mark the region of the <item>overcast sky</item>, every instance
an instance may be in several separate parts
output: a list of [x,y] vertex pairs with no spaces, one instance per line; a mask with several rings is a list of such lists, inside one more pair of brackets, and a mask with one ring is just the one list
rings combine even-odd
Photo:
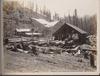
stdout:
[[53,13],[56,12],[61,16],[68,15],[69,12],[71,15],[72,15],[74,11],[74,9],[77,9],[77,12],[79,16],[89,15],[93,15],[97,13],[98,1],[99,0],[16,0],[19,1],[21,3],[24,1],[25,6],[29,7],[31,2],[32,5],[32,3],[36,4],[36,2],[38,6],[42,8],[43,8],[45,4],[46,8],[50,10],[52,14]]

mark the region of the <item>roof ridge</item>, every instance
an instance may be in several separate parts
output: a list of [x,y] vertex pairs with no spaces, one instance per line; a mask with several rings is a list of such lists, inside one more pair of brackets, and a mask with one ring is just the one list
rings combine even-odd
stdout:
[[76,26],[72,24],[64,22],[66,23],[64,24],[66,24],[73,28],[82,33],[87,33],[87,32]]

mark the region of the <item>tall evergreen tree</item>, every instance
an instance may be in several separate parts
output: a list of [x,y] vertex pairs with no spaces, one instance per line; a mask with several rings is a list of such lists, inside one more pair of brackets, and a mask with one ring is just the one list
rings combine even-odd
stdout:
[[78,27],[78,20],[77,9],[74,10],[73,20],[73,24]]

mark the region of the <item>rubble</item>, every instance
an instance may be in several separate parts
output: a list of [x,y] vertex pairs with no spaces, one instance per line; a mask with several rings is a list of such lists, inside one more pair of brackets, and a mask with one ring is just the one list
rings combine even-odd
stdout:
[[[24,39],[17,41],[15,40],[18,38],[11,39],[12,41],[8,44],[6,46],[7,49],[13,51],[17,53],[19,52],[20,54],[20,52],[26,55],[27,54],[31,56],[37,57],[41,57],[42,58],[41,55],[43,56],[47,56],[46,57],[44,58],[43,59],[38,58],[40,59],[36,59],[41,62],[42,61],[47,63],[48,64],[56,65],[59,66],[56,64],[59,64],[59,61],[60,61],[61,65],[63,63],[64,64],[68,63],[66,62],[72,59],[71,58],[71,57],[76,58],[75,61],[76,59],[76,63],[81,63],[83,64],[85,59],[87,59],[86,62],[87,60],[89,64],[87,65],[90,65],[90,61],[89,63],[90,58],[90,54],[89,52],[91,51],[92,47],[92,45],[86,44],[79,45],[73,44],[68,43],[71,45],[65,45],[65,41],[61,41],[53,40],[55,41],[50,40],[52,41],[40,40],[35,40],[31,41],[31,38],[29,41],[26,37],[26,41],[21,41]],[[63,58],[65,59],[63,62],[61,61],[59,59],[62,59],[63,60]],[[65,58],[68,57],[69,55],[69,59],[67,60]],[[73,63],[74,61],[71,62],[74,64],[73,66],[73,68],[75,64],[76,66],[76,64]],[[64,57],[62,58],[59,57],[63,55]],[[45,58],[46,58],[48,59],[45,60]],[[58,57],[58,59],[57,59],[56,57]],[[47,57],[49,57],[51,58],[48,58]],[[78,67],[80,67],[79,65]],[[62,47],[63,46],[65,47]]]

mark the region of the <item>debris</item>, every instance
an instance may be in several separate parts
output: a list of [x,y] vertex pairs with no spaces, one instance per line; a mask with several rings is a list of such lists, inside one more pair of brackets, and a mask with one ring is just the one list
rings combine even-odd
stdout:
[[83,62],[82,59],[78,59],[77,61],[79,62]]

